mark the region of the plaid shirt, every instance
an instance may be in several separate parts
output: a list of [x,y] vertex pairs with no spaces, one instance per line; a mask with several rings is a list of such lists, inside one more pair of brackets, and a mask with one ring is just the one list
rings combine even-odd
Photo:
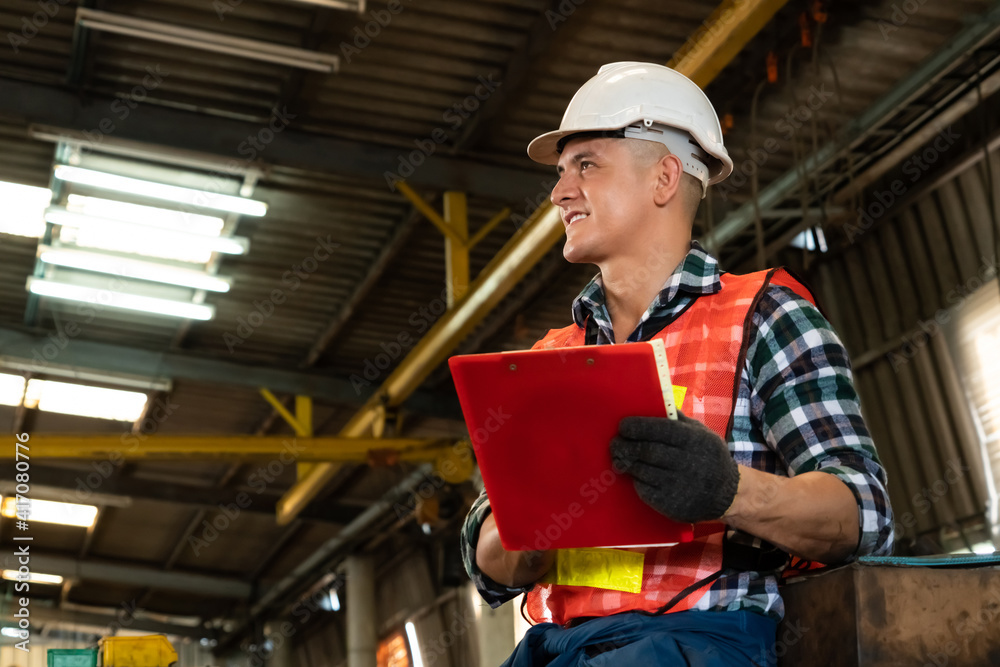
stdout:
[[[841,479],[855,495],[859,510],[860,537],[858,548],[851,558],[892,553],[893,519],[886,487],[886,478],[862,415],[846,349],[818,309],[786,288],[773,285],[763,295],[752,318],[753,331],[739,385],[729,449],[738,464],[786,477],[820,469]],[[694,242],[684,261],[670,277],[626,342],[648,340],[677,317],[695,299],[721,290],[718,262]],[[693,609],[720,611],[749,610],[780,620],[784,612],[776,574],[728,570],[714,583]],[[475,501],[463,528],[461,539],[465,567],[483,598],[494,608],[531,587],[509,588],[498,584],[479,571],[474,562],[480,527],[491,509],[485,492]],[[600,275],[592,280],[572,304],[573,319],[578,326],[587,326],[586,344],[612,344],[614,336]],[[742,531],[728,530],[727,537],[736,543],[759,547],[761,541]]]

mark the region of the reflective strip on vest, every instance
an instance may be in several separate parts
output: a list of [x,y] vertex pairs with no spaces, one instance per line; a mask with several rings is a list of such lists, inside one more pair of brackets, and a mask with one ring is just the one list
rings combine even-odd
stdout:
[[[722,547],[725,525],[717,522],[696,525],[694,541],[673,546],[627,549],[637,555],[629,559],[610,552],[605,558],[597,556],[562,558],[563,562],[526,594],[525,610],[532,621],[564,624],[573,618],[605,616],[626,611],[658,611],[684,589],[722,569]],[[788,272],[778,269],[741,276],[722,274],[722,289],[715,294],[700,296],[679,318],[653,336],[664,341],[670,367],[676,403],[687,416],[700,420],[727,443],[748,341],[745,331],[759,299],[769,283],[784,286],[815,304],[810,292]],[[576,325],[550,331],[532,349],[585,346],[585,331]],[[670,613],[691,609],[708,590],[702,587],[671,607]],[[634,582],[635,565],[642,556],[641,590],[632,593],[625,584]],[[583,572],[570,571],[578,563]]]

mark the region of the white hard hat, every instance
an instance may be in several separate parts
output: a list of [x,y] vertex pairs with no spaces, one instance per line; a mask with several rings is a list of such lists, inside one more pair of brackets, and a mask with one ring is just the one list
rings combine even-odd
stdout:
[[721,127],[716,112],[704,92],[691,80],[672,69],[658,64],[634,62],[619,62],[606,65],[577,91],[567,107],[558,130],[542,134],[530,142],[527,150],[530,158],[538,163],[556,165],[565,139],[579,133],[619,131],[615,136],[655,141],[663,144],[683,161],[684,171],[701,180],[704,189],[727,178],[733,172],[733,164],[723,144]]

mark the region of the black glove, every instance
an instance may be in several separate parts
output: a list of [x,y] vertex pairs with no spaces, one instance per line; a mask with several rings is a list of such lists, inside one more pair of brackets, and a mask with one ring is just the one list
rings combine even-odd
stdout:
[[678,412],[678,421],[654,417],[626,417],[620,422],[619,435],[610,442],[613,465],[618,471],[627,472],[634,478],[635,489],[642,500],[662,514],[680,522],[693,523],[719,519],[732,505],[739,484],[739,469],[722,439],[702,423]]

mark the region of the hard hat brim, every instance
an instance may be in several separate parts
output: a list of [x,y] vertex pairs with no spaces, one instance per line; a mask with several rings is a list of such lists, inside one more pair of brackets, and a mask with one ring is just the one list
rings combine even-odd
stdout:
[[538,163],[546,165],[557,165],[560,154],[558,150],[558,144],[560,140],[568,136],[581,133],[584,130],[574,129],[572,130],[557,130],[548,132],[538,136],[529,143],[527,150],[529,158]]

